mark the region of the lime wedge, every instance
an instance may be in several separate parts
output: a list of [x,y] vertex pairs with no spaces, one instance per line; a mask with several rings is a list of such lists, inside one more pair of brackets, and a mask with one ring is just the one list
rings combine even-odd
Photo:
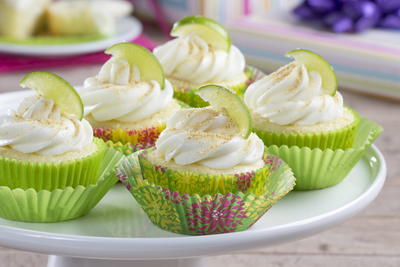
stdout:
[[229,51],[231,45],[231,41],[230,37],[228,33],[223,26],[214,20],[201,16],[188,16],[174,23],[171,33],[172,37],[178,37],[185,36],[193,34],[197,34],[199,36],[209,44],[215,48],[224,50]]
[[59,76],[53,73],[47,72],[32,72],[24,77],[20,82],[20,85],[24,88],[29,88],[34,90],[40,95],[46,98],[52,99],[62,112],[72,115],[76,118],[80,120],[83,118],[84,110],[83,104],[81,99],[79,95],[73,87],[69,83]]
[[141,80],[145,81],[149,81],[154,80],[158,82],[163,89],[164,87],[164,72],[162,67],[158,60],[150,51],[143,47],[139,45],[127,42],[123,42],[114,45],[105,50],[105,53],[117,58],[123,59],[128,61],[131,66],[135,65],[139,69],[140,73]]
[[200,96],[204,100],[214,107],[221,108],[225,109],[234,122],[235,121],[239,128],[242,137],[246,138],[250,135],[252,127],[252,122],[250,113],[247,107],[243,101],[239,96],[227,89],[221,86],[215,85],[207,85],[200,88],[195,93]]
[[321,76],[322,80],[322,86],[325,91],[330,95],[334,96],[338,87],[337,78],[334,70],[332,66],[321,56],[309,50],[303,49],[297,49],[286,53],[286,56],[292,58],[301,63],[304,64],[309,71],[314,71],[318,72]]

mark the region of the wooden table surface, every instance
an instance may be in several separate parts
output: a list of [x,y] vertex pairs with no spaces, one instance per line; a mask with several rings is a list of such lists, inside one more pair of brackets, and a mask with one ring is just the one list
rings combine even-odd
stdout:
[[[282,245],[241,252],[226,256],[210,257],[206,259],[206,266],[213,267],[221,266],[240,267],[250,266],[309,267],[319,266],[332,267],[373,267],[377,266],[388,267],[400,267],[400,129],[400,103],[392,102],[386,100],[364,96],[345,91],[343,93],[346,104],[356,109],[360,114],[381,124],[386,129],[376,142],[386,158],[388,166],[388,178],[383,190],[373,204],[360,214],[352,219],[330,230],[303,240]],[[0,267],[46,267],[47,255],[34,254],[0,247]],[[72,68],[51,68],[52,71],[62,76],[73,84],[80,84],[87,77],[98,72],[99,66],[95,66]],[[0,74],[0,92],[19,90],[18,81],[23,77],[24,73],[5,74]]]

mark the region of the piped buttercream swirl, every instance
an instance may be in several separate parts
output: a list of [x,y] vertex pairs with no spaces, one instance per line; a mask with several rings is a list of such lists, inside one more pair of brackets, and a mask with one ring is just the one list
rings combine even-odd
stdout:
[[9,110],[8,114],[0,116],[0,147],[8,147],[23,153],[35,153],[39,155],[50,156],[61,155],[68,152],[81,150],[92,144],[93,138],[92,126],[84,119],[80,121],[69,117],[61,113],[59,109],[55,104],[53,100],[38,96],[31,96],[24,99],[20,104],[17,111]]
[[244,97],[245,102],[254,114],[268,120],[273,123],[281,125],[312,125],[332,121],[342,116],[344,110],[343,103],[343,99],[339,91],[333,96],[326,93],[322,86],[322,82],[321,75],[315,71],[308,71],[304,65],[294,61],[289,64],[284,66],[275,72],[265,77],[250,85],[246,91]]
[[155,48],[154,53],[162,65],[167,76],[185,81],[198,84],[223,82],[232,80],[243,74],[245,69],[245,58],[238,48],[232,45],[229,52],[219,49],[215,49],[208,44],[205,40],[196,35],[191,35],[177,38]]
[[121,122],[134,122],[149,117],[165,108],[171,101],[173,97],[173,87],[166,79],[164,88],[163,89],[157,81],[141,81],[139,70],[134,66],[131,67],[127,61],[122,59],[112,58],[104,64],[97,76],[86,79],[83,87],[79,91],[85,107],[85,114],[90,115],[97,121],[101,122],[114,120]]
[[238,130],[236,125],[228,116],[224,111],[216,110],[211,107],[206,108],[188,109],[183,109],[177,112],[167,123],[167,127],[161,134],[156,143],[156,150],[163,159],[167,161],[173,160],[177,164],[181,165],[198,164],[214,169],[226,169],[231,168],[237,165],[255,164],[261,160],[264,150],[264,143],[253,133],[246,139],[238,135]]

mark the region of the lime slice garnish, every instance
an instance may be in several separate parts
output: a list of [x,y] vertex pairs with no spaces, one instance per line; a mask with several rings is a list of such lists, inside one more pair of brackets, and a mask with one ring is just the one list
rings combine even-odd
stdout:
[[214,20],[201,16],[188,16],[174,23],[171,33],[173,37],[189,36],[187,35],[195,34],[199,36],[209,44],[215,48],[224,50],[229,51],[231,45],[231,41],[230,37],[228,33],[223,26]]
[[212,106],[218,108],[225,109],[229,116],[235,121],[239,128],[242,137],[246,138],[250,135],[252,127],[252,121],[250,113],[247,107],[243,101],[239,96],[227,89],[221,86],[215,85],[207,85],[200,88],[195,93],[200,96],[204,100],[208,102]]
[[84,107],[81,98],[72,85],[59,76],[53,73],[47,72],[32,72],[24,77],[20,82],[20,85],[24,88],[29,88],[34,90],[40,95],[48,99],[52,99],[59,108],[61,112],[69,114],[80,120],[83,118],[84,111]]
[[105,53],[117,58],[123,59],[128,61],[131,66],[135,65],[139,69],[140,73],[141,80],[145,81],[149,81],[153,80],[157,81],[160,85],[163,90],[164,86],[164,72],[162,66],[158,60],[150,51],[143,47],[139,45],[127,42],[123,42],[114,45],[105,50]]
[[305,65],[308,71],[314,71],[318,72],[321,76],[322,80],[322,88],[330,95],[335,95],[338,85],[337,78],[334,70],[332,66],[321,56],[309,50],[303,49],[297,49],[286,53],[287,57],[293,58],[297,61]]

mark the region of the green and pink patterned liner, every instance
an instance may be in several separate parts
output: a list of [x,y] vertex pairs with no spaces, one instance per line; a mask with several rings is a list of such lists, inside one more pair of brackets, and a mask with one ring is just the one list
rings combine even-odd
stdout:
[[[295,179],[289,167],[282,161],[274,156],[267,157],[266,164],[270,172],[266,178],[264,194],[258,196],[250,192],[245,193],[241,191],[210,194],[203,195],[196,193],[181,193],[149,182],[143,175],[138,158],[138,152],[125,158],[118,171],[118,177],[131,193],[146,213],[151,222],[164,230],[189,235],[202,235],[226,233],[246,230],[256,222],[277,201],[294,188]],[[237,176],[241,188],[248,188],[247,183],[251,174]],[[199,187],[199,191],[203,190]]]

